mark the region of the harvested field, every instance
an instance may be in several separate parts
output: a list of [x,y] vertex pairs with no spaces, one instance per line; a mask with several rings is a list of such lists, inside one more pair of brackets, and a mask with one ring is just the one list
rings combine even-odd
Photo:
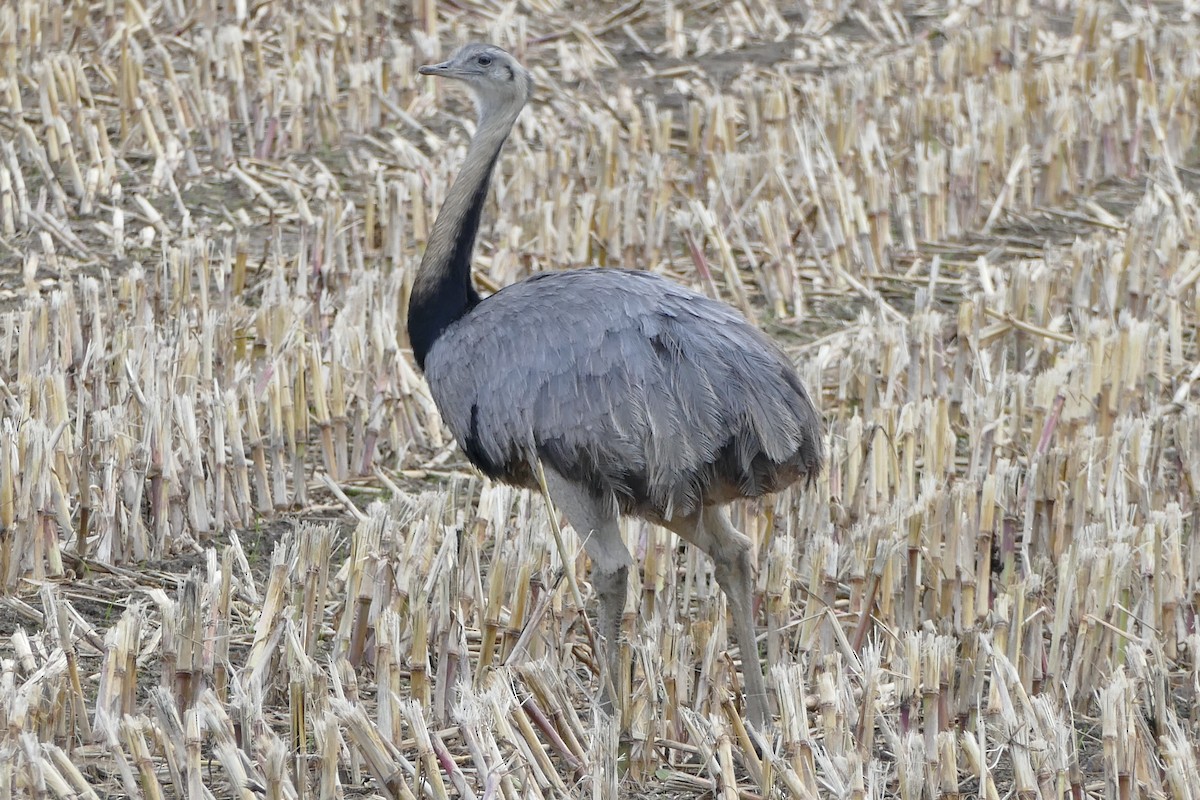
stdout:
[[[1200,798],[1200,529],[1200,4],[1106,0],[564,2],[559,0],[79,2],[12,0],[0,6],[0,775],[0,798],[611,798]],[[413,270],[475,124],[465,93],[415,74],[466,40],[495,41],[531,67],[539,86],[500,159],[476,255],[476,283],[488,292],[534,272],[599,264],[656,270],[735,305],[787,347],[827,419],[828,468],[815,485],[737,508],[733,520],[756,540],[758,625],[778,722],[766,740],[746,732],[725,605],[706,559],[661,529],[629,520],[623,531],[638,560],[624,618],[629,682],[620,693],[628,736],[592,713],[599,687],[584,613],[592,594],[579,535],[553,524],[540,497],[485,482],[450,441],[406,347],[404,317]]]

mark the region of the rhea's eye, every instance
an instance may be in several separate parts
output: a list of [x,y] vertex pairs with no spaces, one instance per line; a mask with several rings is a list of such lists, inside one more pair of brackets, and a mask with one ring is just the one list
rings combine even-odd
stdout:
[[485,67],[492,65],[493,60],[490,56],[482,55],[477,58],[477,62],[480,66]]

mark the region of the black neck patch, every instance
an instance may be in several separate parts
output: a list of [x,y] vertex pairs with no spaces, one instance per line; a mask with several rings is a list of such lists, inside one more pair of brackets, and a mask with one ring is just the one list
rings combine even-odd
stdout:
[[[481,300],[471,281],[471,260],[484,205],[486,200],[491,176],[499,153],[498,149],[492,155],[482,179],[477,186],[460,218],[443,233],[454,241],[446,260],[440,264],[428,264],[423,261],[420,269],[436,271],[436,276],[423,293],[411,297],[407,324],[410,341],[418,367],[424,370],[425,360],[433,345],[448,327],[467,313]],[[443,207],[441,214],[454,212]]]

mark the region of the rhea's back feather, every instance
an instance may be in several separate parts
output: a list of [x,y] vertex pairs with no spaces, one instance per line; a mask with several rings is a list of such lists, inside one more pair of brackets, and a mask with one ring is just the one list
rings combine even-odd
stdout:
[[424,367],[434,400],[450,430],[470,460],[486,475],[518,485],[533,485],[532,464],[539,458],[568,478],[583,483],[624,511],[662,520],[691,514],[701,506],[778,491],[801,477],[813,478],[821,469],[821,420],[790,362],[777,346],[733,308],[647,272],[597,268],[540,274],[502,289],[446,328],[430,351]]

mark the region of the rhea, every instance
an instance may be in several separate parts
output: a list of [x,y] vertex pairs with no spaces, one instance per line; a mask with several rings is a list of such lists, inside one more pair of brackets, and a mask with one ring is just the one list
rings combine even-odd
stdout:
[[520,487],[544,489],[581,538],[591,561],[591,581],[599,601],[600,666],[607,674],[600,706],[612,711],[607,686],[620,687],[617,640],[632,560],[618,527],[619,514],[633,515],[666,527],[713,558],[715,578],[725,594],[740,657],[749,721],[761,728],[769,723],[769,709],[753,621],[751,540],[732,525],[724,506],[733,500],[763,496],[818,474],[822,463],[821,420],[793,365],[776,344],[731,307],[660,276],[642,271],[596,268],[538,273],[482,299],[471,282],[471,258],[493,170],[503,145],[532,91],[532,76],[508,52],[487,44],[468,44],[443,63],[420,67],[419,74],[460,80],[473,92],[478,114],[477,127],[458,175],[435,221],[410,294],[408,331],[415,361],[423,371],[439,412],[467,459],[486,476]]

